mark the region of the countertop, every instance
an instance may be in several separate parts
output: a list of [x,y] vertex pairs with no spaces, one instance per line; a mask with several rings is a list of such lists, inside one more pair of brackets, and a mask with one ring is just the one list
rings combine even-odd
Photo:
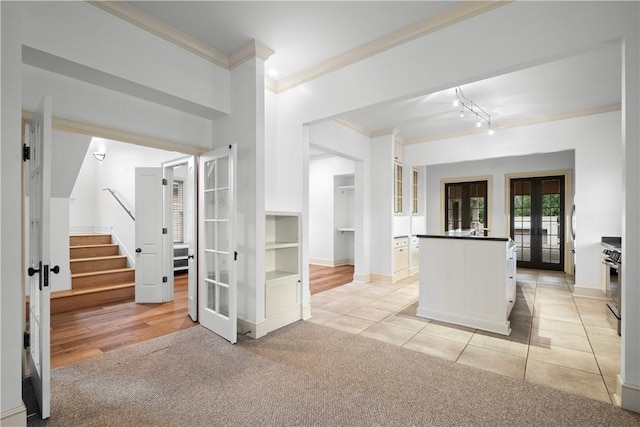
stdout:
[[417,235],[417,237],[422,238],[452,239],[476,240],[508,242],[511,239],[508,237],[493,237],[477,236],[455,235],[427,235]]
[[621,250],[621,237],[613,237],[603,236],[601,241],[603,246],[609,247],[610,249],[614,249]]

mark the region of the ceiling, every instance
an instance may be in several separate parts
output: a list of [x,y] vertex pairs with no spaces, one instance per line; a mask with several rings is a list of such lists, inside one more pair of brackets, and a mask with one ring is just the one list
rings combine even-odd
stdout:
[[[289,1],[285,2],[259,1],[131,1],[126,3],[221,52],[230,55],[255,39],[276,52],[265,63],[267,71],[277,69],[279,75],[271,77],[277,80],[318,67],[337,56],[437,15],[462,2],[407,1]],[[618,109],[621,101],[621,74],[620,45],[612,44],[576,56],[464,85],[462,89],[465,96],[490,115],[492,127],[498,131],[504,128]],[[487,124],[476,128],[476,117],[467,110],[464,118],[460,117],[460,107],[454,107],[455,87],[448,90],[401,101],[376,105],[345,113],[337,119],[365,133],[391,129],[407,144],[487,131]]]

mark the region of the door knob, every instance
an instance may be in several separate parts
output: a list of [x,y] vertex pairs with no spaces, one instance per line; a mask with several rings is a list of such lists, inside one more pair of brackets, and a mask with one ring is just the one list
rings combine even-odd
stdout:
[[52,268],[51,269],[50,271],[55,274],[59,274],[60,270],[60,267],[57,265]]
[[39,273],[41,271],[40,268],[36,269],[29,267],[28,270],[28,274],[29,276],[33,276],[35,273]]
[[142,252],[141,248],[136,248],[135,251],[137,253],[141,253]]

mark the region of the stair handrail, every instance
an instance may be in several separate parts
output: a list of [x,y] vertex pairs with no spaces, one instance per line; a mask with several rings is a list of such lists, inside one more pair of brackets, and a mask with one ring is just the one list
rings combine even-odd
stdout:
[[116,200],[122,207],[127,213],[131,218],[134,222],[135,220],[135,218],[131,211],[130,211],[118,197],[115,193],[111,188],[108,187],[101,190],[105,191],[105,190],[109,191]]

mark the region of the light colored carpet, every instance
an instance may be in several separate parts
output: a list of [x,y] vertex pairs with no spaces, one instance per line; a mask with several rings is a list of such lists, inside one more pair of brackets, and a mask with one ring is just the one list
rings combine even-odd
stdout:
[[[258,340],[243,337],[233,346],[200,326],[108,353],[98,357],[52,370],[52,415],[47,425],[52,426],[403,426],[453,425],[495,426],[500,425],[625,426],[640,425],[640,415],[625,411],[608,404],[468,367],[364,337],[356,336],[323,326],[301,321],[272,333]],[[38,425],[37,420],[31,420],[29,425]]]

